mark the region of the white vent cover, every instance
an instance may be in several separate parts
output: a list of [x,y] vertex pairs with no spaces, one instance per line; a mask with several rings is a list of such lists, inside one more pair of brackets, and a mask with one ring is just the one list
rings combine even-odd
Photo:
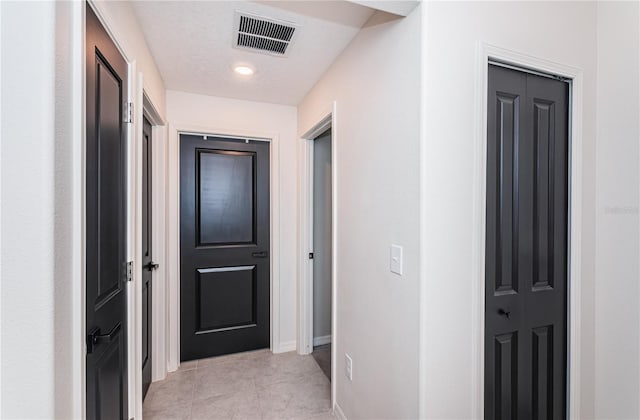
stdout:
[[298,30],[298,25],[290,22],[269,18],[238,11],[236,11],[234,18],[234,47],[240,49],[245,49],[257,52],[283,57],[287,56],[291,45],[297,36]]

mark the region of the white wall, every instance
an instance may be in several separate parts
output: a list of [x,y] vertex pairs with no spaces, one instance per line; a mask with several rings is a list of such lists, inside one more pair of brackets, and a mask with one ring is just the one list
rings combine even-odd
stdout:
[[[276,351],[295,351],[296,341],[296,285],[297,197],[296,118],[297,112],[295,107],[222,98],[172,91],[167,91],[167,116],[171,127],[217,130],[217,134],[254,133],[266,136],[277,134],[279,143],[279,165],[280,229],[279,233],[280,309],[279,337],[275,337],[274,347]],[[178,281],[175,277],[168,280],[172,282]]]
[[84,116],[84,87],[82,83],[85,66],[83,51],[84,47],[84,4],[80,2],[56,2],[56,80],[55,103],[55,141],[54,166],[55,180],[54,189],[55,217],[54,221],[55,331],[55,418],[76,418],[82,415],[85,401],[84,388],[86,380],[84,376],[85,347],[84,338],[84,252],[83,248],[84,190],[83,184]]
[[477,46],[480,41],[582,69],[584,73],[582,160],[583,169],[582,212],[582,277],[580,281],[582,296],[581,365],[582,419],[593,415],[594,312],[595,167],[596,39],[596,4],[584,2],[429,2],[425,9],[424,22],[426,33],[426,81],[425,88],[426,159],[423,163],[427,172],[425,217],[427,236],[425,253],[426,281],[425,367],[424,414],[427,418],[467,418],[479,416],[472,405],[478,391],[472,381],[474,351],[479,347],[474,332],[473,292],[474,264],[473,257],[474,185],[475,119],[480,111],[476,106]]
[[[95,0],[91,2],[94,7],[99,13],[108,32],[116,42],[128,62],[135,62],[137,71],[144,74],[144,90],[162,118],[166,117],[166,94],[164,82],[152,56],[132,6],[128,1]],[[142,103],[135,105],[142,107]]]
[[596,258],[595,379],[595,419],[640,419],[640,350],[639,346],[640,318],[639,216],[638,212],[640,185],[639,181],[640,101],[640,8],[638,2],[600,2],[597,7],[597,25],[598,81],[596,102],[597,110]]
[[[2,329],[2,417],[51,417],[54,412],[54,384],[55,380],[54,339],[54,170],[55,18],[55,4],[25,4],[1,2],[2,54],[2,130],[1,135],[2,195],[0,200],[2,211]],[[39,395],[35,401],[23,397],[26,395]],[[22,79],[27,83],[14,83]]]
[[[418,377],[419,213],[420,83],[420,49],[421,25],[419,8],[406,18],[396,18],[380,13],[375,14],[301,103],[298,110],[298,132],[301,136],[316,124],[333,101],[337,101],[337,121],[332,134],[335,139],[335,161],[337,167],[337,257],[336,261],[337,287],[337,351],[334,357],[337,363],[336,386],[336,401],[348,418],[416,418],[418,414]],[[390,244],[398,244],[404,247],[404,276],[389,272]],[[345,352],[353,359],[353,382],[345,378]]]
[[49,3],[1,2],[1,118],[2,122],[0,150],[1,174],[1,294],[1,418],[80,418],[82,411],[82,362],[83,358],[79,303],[74,305],[80,296],[78,248],[73,247],[79,231],[77,194],[81,185],[74,171],[78,166],[81,147],[81,86],[75,82],[83,65],[81,53],[83,3]]

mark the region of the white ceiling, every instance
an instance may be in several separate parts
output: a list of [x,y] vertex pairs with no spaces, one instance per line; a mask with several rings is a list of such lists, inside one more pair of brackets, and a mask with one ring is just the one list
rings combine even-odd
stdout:
[[347,0],[349,1],[393,14],[401,16],[407,16],[417,7],[421,0]]
[[[133,6],[167,89],[216,96],[290,105],[298,104],[373,13],[371,8],[345,1],[324,0],[320,1],[134,1]],[[299,27],[297,39],[290,47],[288,57],[278,57],[232,48],[234,14],[236,10],[296,23]],[[232,65],[245,62],[256,68],[256,73],[249,78],[236,75],[232,70]]]

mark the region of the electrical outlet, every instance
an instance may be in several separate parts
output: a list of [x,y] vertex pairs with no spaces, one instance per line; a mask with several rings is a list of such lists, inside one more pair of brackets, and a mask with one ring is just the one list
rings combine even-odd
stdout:
[[352,380],[352,371],[353,373],[352,366],[352,358],[347,354],[345,354],[345,373],[347,377],[351,382]]

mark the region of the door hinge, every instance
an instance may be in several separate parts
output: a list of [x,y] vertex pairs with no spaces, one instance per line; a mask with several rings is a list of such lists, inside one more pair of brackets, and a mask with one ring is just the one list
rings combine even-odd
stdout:
[[314,259],[314,253],[312,252],[311,251],[308,255],[309,259]]
[[134,106],[132,101],[126,101],[124,105],[124,122],[127,123],[132,123],[133,121],[133,110]]
[[133,279],[133,261],[128,261],[126,264],[126,270],[125,281],[127,282],[131,282]]

